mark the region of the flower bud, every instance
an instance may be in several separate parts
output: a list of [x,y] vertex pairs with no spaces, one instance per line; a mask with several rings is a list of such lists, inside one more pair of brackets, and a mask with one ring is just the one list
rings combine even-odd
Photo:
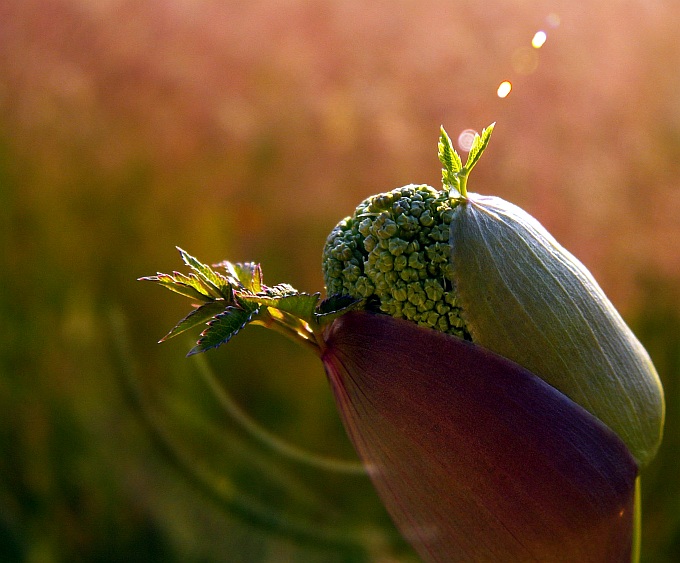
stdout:
[[664,415],[663,390],[650,358],[585,267],[526,212],[500,199],[467,193],[467,177],[487,146],[492,125],[475,138],[464,166],[443,129],[439,145],[444,191],[421,185],[411,185],[366,199],[330,233],[323,251],[323,269],[329,298],[318,304],[320,294],[302,294],[287,284],[265,287],[259,265],[223,263],[224,275],[180,250],[192,273],[144,277],[204,303],[179,322],[166,339],[206,321],[208,325],[190,355],[222,345],[249,323],[275,329],[320,354],[348,433],[397,526],[425,561],[572,561],[602,563],[636,561],[639,524],[639,469],[652,459],[661,439]]
[[664,399],[660,381],[649,356],[584,266],[558,243],[532,216],[501,199],[466,193],[467,176],[487,146],[493,125],[477,136],[464,167],[443,129],[439,148],[443,169],[444,192],[425,185],[410,185],[363,200],[352,215],[339,223],[328,237],[323,255],[324,273],[328,294],[345,294],[367,300],[368,308],[469,340],[514,361],[540,377],[599,418],[620,436],[642,468],[653,458],[660,444],[664,418]]

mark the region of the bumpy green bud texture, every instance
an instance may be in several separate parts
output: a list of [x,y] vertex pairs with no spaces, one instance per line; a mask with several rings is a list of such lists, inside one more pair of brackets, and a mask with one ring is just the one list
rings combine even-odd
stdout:
[[323,253],[323,270],[328,295],[343,294],[367,299],[369,305],[374,302],[381,312],[450,334],[469,339],[452,283],[449,238],[450,225],[456,201],[450,198],[448,193],[425,185],[408,185],[390,192],[373,196],[360,203],[353,215],[342,220],[329,235]]

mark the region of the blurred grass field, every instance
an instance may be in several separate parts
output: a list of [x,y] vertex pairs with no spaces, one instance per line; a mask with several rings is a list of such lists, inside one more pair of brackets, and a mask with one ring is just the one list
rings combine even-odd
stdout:
[[[304,291],[322,290],[320,255],[326,235],[363,197],[413,182],[440,185],[436,146],[440,123],[456,138],[462,130],[498,123],[488,154],[471,179],[470,190],[502,196],[531,212],[590,269],[651,354],[664,383],[668,410],[664,446],[643,477],[643,562],[662,563],[680,561],[680,249],[680,44],[677,40],[680,4],[637,0],[581,6],[565,0],[479,3],[471,0],[367,3],[356,0],[161,1],[7,0],[0,6],[0,419],[0,562],[274,562],[415,561],[413,554],[397,536],[365,475],[294,459],[248,431],[214,396],[196,359],[185,359],[191,340],[155,344],[188,309],[185,300],[135,278],[181,267],[175,244],[207,262],[258,260],[269,283],[287,282]],[[208,368],[253,422],[313,458],[356,462],[317,358],[264,330],[251,327],[227,346],[205,355]],[[502,80],[512,81],[513,91],[502,100],[495,91]],[[178,449],[171,456],[145,418]],[[546,31],[546,45],[532,49],[530,40],[538,30]],[[134,391],[144,407],[135,408]]]

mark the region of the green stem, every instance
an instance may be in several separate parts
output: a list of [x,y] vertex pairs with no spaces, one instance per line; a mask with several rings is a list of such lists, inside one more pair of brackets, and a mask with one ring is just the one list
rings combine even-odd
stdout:
[[274,533],[300,544],[310,545],[317,548],[340,552],[353,561],[369,561],[367,545],[359,530],[327,527],[323,527],[314,522],[297,519],[277,513],[255,501],[229,488],[219,474],[214,473],[178,444],[163,425],[162,419],[149,405],[140,388],[122,315],[119,311],[110,311],[109,321],[119,368],[116,373],[127,400],[146,428],[159,452],[195,486],[217,505],[240,518],[244,522],[265,531]]
[[366,476],[366,469],[359,461],[347,461],[310,453],[287,442],[272,434],[244,412],[220,383],[204,356],[198,354],[195,358],[199,373],[225,411],[230,416],[245,430],[259,442],[275,452],[280,454],[296,462],[326,470],[349,474]]
[[301,322],[295,324],[287,322],[283,319],[274,318],[270,315],[264,315],[250,324],[259,325],[272,330],[280,334],[299,345],[303,346],[317,356],[319,356],[320,352],[315,333],[309,331]]
[[467,198],[467,180],[469,171],[464,168],[462,169],[458,176],[459,182],[458,190],[462,198]]
[[639,563],[640,559],[641,545],[641,480],[639,474],[636,479],[635,486],[634,515],[633,513],[633,532],[631,556],[631,563]]

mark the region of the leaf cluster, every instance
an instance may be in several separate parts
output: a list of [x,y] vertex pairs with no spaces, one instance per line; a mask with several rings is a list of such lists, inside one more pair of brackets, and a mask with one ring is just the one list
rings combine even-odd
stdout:
[[202,324],[208,325],[201,333],[197,343],[189,352],[189,356],[215,348],[226,343],[248,324],[254,323],[276,330],[299,342],[317,347],[321,327],[348,311],[361,307],[364,300],[336,296],[320,301],[320,293],[309,294],[300,292],[288,284],[280,284],[269,287],[264,284],[261,265],[253,262],[236,263],[225,261],[211,266],[203,263],[178,247],[182,260],[192,270],[187,274],[176,272],[169,274],[160,273],[138,279],[155,282],[172,291],[195,300],[194,309],[176,324],[159,342],[163,342]]
[[465,165],[462,164],[461,158],[453,146],[450,138],[444,128],[440,127],[440,136],[438,146],[439,159],[443,166],[442,173],[442,181],[444,188],[449,190],[456,199],[467,197],[467,178],[488,145],[495,123],[492,123],[479,134],[475,134]]

